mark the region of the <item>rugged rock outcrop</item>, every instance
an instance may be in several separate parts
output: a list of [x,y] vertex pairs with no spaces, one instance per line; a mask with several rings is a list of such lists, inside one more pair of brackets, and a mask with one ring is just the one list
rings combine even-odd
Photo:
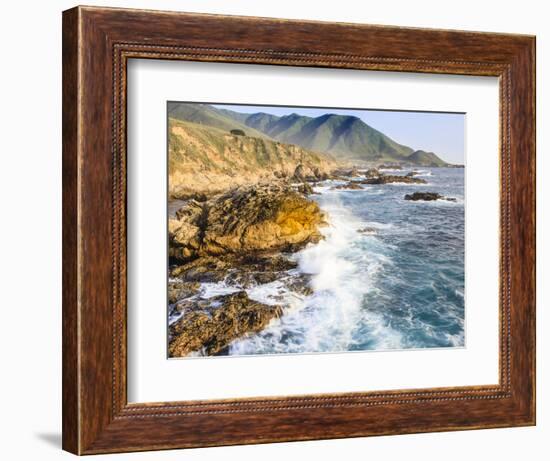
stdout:
[[180,304],[177,308],[182,314],[181,318],[170,326],[171,341],[169,347],[169,353],[171,357],[178,357],[185,356],[193,352],[201,351],[209,355],[220,354],[227,348],[232,341],[246,334],[260,331],[266,327],[271,320],[282,315],[282,306],[264,304],[250,299],[245,291],[240,291],[232,294],[217,296],[201,301],[189,300]]
[[312,186],[309,183],[305,182],[304,182],[297,187],[297,191],[306,196],[310,195],[315,194],[315,193]]
[[195,295],[199,291],[200,287],[200,283],[196,282],[187,282],[179,280],[175,281],[170,281],[168,284],[168,301],[171,305],[179,300],[177,299],[187,298]]
[[292,249],[310,242],[317,242],[321,237],[318,227],[324,224],[325,218],[318,205],[290,187],[283,185],[263,185],[232,190],[207,203],[208,211],[202,241],[201,252],[207,254],[222,254],[240,251],[256,251]]
[[416,192],[412,194],[406,194],[404,198],[405,200],[414,201],[425,201],[444,200],[449,201],[456,202],[456,198],[446,197],[438,193],[434,192]]
[[364,172],[365,177],[368,178],[372,178],[379,177],[381,174],[378,169],[374,168],[370,168]]
[[206,219],[207,208],[204,202],[202,203],[195,200],[189,200],[186,204],[177,211],[175,218],[168,219],[169,245],[169,256],[182,260],[196,257],[201,247]]
[[305,183],[306,182],[316,182],[325,180],[329,178],[329,173],[316,166],[308,166],[302,163],[300,163],[295,169],[293,174],[291,178],[292,181]]
[[342,179],[361,176],[360,175],[360,173],[357,167],[353,167],[349,168],[338,168],[332,171],[332,173],[331,177],[334,179]]
[[174,290],[178,289],[181,283],[185,287],[194,287],[194,283],[203,282],[215,283],[224,280],[231,285],[246,288],[255,284],[269,283],[280,278],[283,272],[296,268],[298,264],[281,255],[268,252],[261,253],[257,252],[243,255],[226,255],[222,257],[207,256],[198,258],[185,264],[179,265],[173,268],[170,274],[175,280],[170,283],[175,285]]
[[[324,224],[324,216],[316,202],[312,201],[289,184],[267,185],[239,187],[213,197],[204,202],[191,199],[175,213],[175,217],[169,221],[169,250],[172,262],[168,292],[171,316],[178,319],[171,325],[169,352],[172,357],[184,356],[194,352],[211,355],[222,354],[230,342],[248,333],[260,331],[274,318],[282,315],[282,307],[264,304],[249,299],[244,289],[284,279],[287,288],[300,295],[310,295],[309,275],[298,275],[292,272],[298,265],[283,252],[297,250],[309,242],[317,242],[321,237],[318,227]],[[205,299],[200,286],[204,283],[223,282],[239,292]]]
[[260,185],[234,189],[201,203],[191,199],[176,212],[176,217],[169,220],[169,256],[184,261],[200,256],[219,255],[236,252],[295,249],[309,242],[317,242],[321,237],[318,227],[325,223],[324,216],[316,202],[311,201],[288,185]]

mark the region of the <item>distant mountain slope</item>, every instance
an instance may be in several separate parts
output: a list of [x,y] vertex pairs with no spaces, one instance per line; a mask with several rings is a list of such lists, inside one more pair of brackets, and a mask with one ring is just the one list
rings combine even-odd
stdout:
[[[220,129],[229,132],[233,129],[240,129],[244,131],[246,135],[262,138],[269,139],[269,136],[246,125],[239,120],[238,113],[234,112],[229,116],[230,111],[221,111],[207,104],[184,103],[176,102],[168,102],[168,116],[175,119],[191,122]],[[248,114],[244,114],[243,121]]]
[[232,135],[228,131],[201,124],[180,121],[169,117],[169,195],[174,199],[190,193],[220,191],[236,185],[249,184],[284,176],[293,176],[298,165],[302,165],[302,171],[306,174],[329,173],[338,166],[337,162],[328,155],[310,151],[295,145],[286,144],[258,137]]
[[421,150],[417,150],[407,157],[407,161],[408,161],[416,165],[432,167],[439,167],[449,165],[441,159],[435,154],[432,152],[428,152]]
[[337,158],[356,161],[401,161],[413,152],[411,148],[400,144],[365,123],[358,117],[330,114],[314,118],[293,114],[281,117],[270,116],[270,121],[264,116],[259,118],[257,113],[244,120],[245,124],[261,131],[278,140],[299,145],[309,149],[332,154]]
[[215,107],[205,104],[174,103],[170,116],[182,120],[205,124],[229,131],[232,128],[243,129],[248,136],[262,137],[300,146],[309,150],[330,154],[338,160],[357,162],[390,162],[411,163],[421,165],[436,164],[443,167],[448,164],[435,154],[421,151],[416,156],[414,149],[398,143],[383,133],[373,128],[357,117],[327,113],[316,118],[300,115],[295,113],[283,116],[279,116],[261,112],[249,114]]

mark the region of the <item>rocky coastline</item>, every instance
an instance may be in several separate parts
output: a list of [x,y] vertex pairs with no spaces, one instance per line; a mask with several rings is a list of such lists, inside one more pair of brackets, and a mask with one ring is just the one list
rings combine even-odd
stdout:
[[[201,352],[208,355],[223,354],[230,342],[248,333],[253,333],[265,328],[270,321],[282,314],[282,306],[264,304],[250,299],[244,289],[253,285],[268,283],[284,277],[286,272],[297,267],[287,256],[311,242],[318,242],[322,237],[319,229],[326,224],[326,218],[316,202],[306,197],[313,191],[306,183],[294,184],[288,180],[275,183],[262,183],[234,188],[201,201],[191,197],[169,220],[169,248],[170,266],[169,291],[170,315],[178,319],[170,325],[169,356],[178,357]],[[233,292],[203,299],[198,296],[201,284],[221,282],[222,280],[232,287]],[[308,292],[308,281],[304,276],[302,280],[293,278],[296,292]]]
[[[256,286],[278,281],[284,282],[287,289],[299,296],[311,295],[310,276],[297,272],[297,263],[291,256],[309,243],[318,243],[322,238],[321,228],[327,224],[327,217],[311,197],[317,183],[330,179],[343,182],[333,189],[363,189],[365,185],[374,185],[395,183],[422,184],[427,182],[411,174],[395,175],[385,174],[376,169],[339,168],[330,172],[315,170],[298,165],[292,174],[281,175],[275,180],[231,187],[222,192],[189,194],[168,222],[169,254],[169,277],[168,290],[169,312],[169,357],[183,357],[191,355],[223,355],[228,353],[231,341],[259,332],[284,313],[284,304],[263,303],[251,298],[246,290]],[[204,285],[223,283],[228,289],[222,293],[205,296]],[[376,230],[367,228],[361,232],[372,234]],[[432,199],[427,196],[421,200]]]

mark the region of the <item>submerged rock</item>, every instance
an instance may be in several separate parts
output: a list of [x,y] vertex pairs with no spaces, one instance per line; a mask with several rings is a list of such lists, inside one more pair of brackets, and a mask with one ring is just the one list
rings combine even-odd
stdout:
[[277,305],[269,305],[254,301],[249,298],[244,290],[231,294],[213,297],[200,303],[190,303],[189,308],[182,308],[183,316],[170,327],[170,336],[169,353],[171,357],[182,357],[194,352],[201,351],[206,354],[211,355],[222,353],[232,341],[241,337],[247,333],[259,332],[267,326],[271,320],[282,316],[282,307]]
[[416,192],[412,194],[406,194],[404,198],[405,200],[414,201],[425,201],[444,200],[456,202],[456,198],[446,197],[438,193],[434,192]]
[[300,275],[293,277],[288,278],[285,282],[285,287],[291,291],[300,295],[305,296],[309,296],[313,294],[313,290],[310,283],[311,281],[311,274],[300,274]]
[[372,227],[366,227],[364,228],[360,229],[356,232],[366,235],[376,235],[378,232],[376,228]]

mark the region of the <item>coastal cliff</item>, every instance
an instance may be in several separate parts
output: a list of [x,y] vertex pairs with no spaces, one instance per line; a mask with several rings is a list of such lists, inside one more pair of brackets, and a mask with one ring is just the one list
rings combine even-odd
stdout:
[[328,155],[315,152],[293,145],[279,142],[261,137],[249,136],[242,130],[225,131],[221,129],[196,123],[171,119],[169,121],[169,194],[170,198],[186,198],[189,194],[221,192],[238,185],[246,185],[292,177],[299,166],[302,176],[320,177],[327,174],[337,167],[338,163]]

